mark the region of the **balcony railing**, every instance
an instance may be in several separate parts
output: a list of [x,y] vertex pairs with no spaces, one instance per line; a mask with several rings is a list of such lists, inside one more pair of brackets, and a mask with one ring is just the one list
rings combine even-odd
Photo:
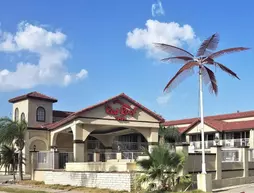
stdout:
[[[249,138],[246,138],[242,139],[230,139],[218,140],[217,142],[214,140],[206,140],[205,143],[205,149],[209,149],[211,147],[215,145],[222,145],[222,147],[235,148],[243,146],[248,145],[249,141]],[[190,144],[190,148],[192,148],[196,150],[202,149],[202,142],[200,141],[191,141]]]
[[[112,145],[112,149],[118,151],[116,150],[127,151],[140,151],[144,148],[147,149],[148,147],[148,143],[144,142],[128,142],[114,141]],[[104,149],[104,148],[101,142],[96,140],[89,140],[87,144],[87,149],[90,150],[100,150]]]
[[148,143],[144,142],[125,142],[115,141],[112,146],[113,151],[114,150],[123,151],[142,151],[142,149],[147,149],[148,147]]

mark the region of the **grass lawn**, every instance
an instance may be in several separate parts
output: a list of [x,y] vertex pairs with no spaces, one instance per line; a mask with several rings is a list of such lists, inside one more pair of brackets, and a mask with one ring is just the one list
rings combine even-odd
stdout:
[[[58,185],[60,184],[52,185],[48,185],[44,184],[44,182],[33,181],[27,180],[22,181],[17,183],[21,185],[27,185],[35,187],[33,188],[38,188],[45,189],[45,188],[49,189],[53,189],[71,191],[78,191],[86,193],[127,193],[127,191],[117,191],[105,189],[92,188],[84,187],[78,187],[67,185]],[[11,188],[3,187],[0,186],[0,191],[10,192],[17,193],[49,193],[46,191],[24,190],[15,188]],[[196,191],[189,192],[185,192],[188,193],[202,193],[202,191],[194,190]],[[131,192],[134,193],[138,193],[136,192]],[[139,193],[141,193],[140,191]],[[25,187],[24,188],[25,190]]]
[[21,189],[12,188],[0,186],[0,191],[2,191],[10,193],[48,193],[44,191],[37,191],[33,190]]

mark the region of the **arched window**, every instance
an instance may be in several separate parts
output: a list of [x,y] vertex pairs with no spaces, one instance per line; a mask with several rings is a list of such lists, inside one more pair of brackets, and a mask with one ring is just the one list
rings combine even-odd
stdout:
[[17,121],[19,120],[19,109],[17,107],[15,110],[15,115],[14,120]]
[[43,107],[39,107],[37,108],[36,117],[36,121],[41,122],[45,122],[46,113],[44,108]]
[[25,121],[25,115],[23,111],[21,114],[21,121]]

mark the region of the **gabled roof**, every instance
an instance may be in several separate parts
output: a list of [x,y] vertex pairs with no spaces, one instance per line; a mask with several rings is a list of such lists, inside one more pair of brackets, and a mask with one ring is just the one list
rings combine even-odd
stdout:
[[72,113],[67,117],[57,122],[44,126],[47,127],[49,129],[54,129],[71,121],[78,117],[82,114],[96,108],[109,102],[119,98],[123,98],[133,104],[137,107],[141,109],[145,112],[152,116],[153,117],[160,122],[164,122],[165,120],[159,115],[151,111],[150,110],[139,103],[125,94],[123,93],[122,93],[118,95],[106,100],[92,106],[88,107],[76,112]]
[[38,92],[32,92],[28,93],[24,95],[23,95],[10,99],[9,100],[10,103],[13,103],[24,100],[29,98],[38,99],[51,102],[57,102],[57,99],[56,99],[52,97],[47,96]]

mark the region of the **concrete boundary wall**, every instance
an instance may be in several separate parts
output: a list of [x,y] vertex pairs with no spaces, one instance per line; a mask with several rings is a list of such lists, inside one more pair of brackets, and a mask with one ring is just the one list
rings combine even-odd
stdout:
[[133,182],[134,175],[132,173],[128,173],[98,172],[77,172],[57,171],[44,171],[43,173],[41,172],[37,172],[38,176],[36,176],[36,171],[35,174],[35,180],[38,179],[42,179],[42,175],[43,175],[45,184],[58,184],[76,186],[82,186],[96,188],[117,190],[120,191],[124,190],[130,192]]
[[252,177],[243,177],[229,178],[225,179],[215,180],[212,181],[212,185],[213,189],[217,189],[227,187],[241,185],[245,184],[254,183],[254,176],[250,176]]

